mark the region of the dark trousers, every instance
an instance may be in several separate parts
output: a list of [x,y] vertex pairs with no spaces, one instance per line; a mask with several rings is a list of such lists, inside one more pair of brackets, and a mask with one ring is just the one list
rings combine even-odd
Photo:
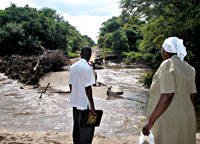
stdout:
[[73,130],[73,140],[74,144],[91,144],[92,142],[93,137],[94,133],[95,127],[80,127],[79,123],[80,125],[80,123],[82,112],[82,110],[78,110],[77,108],[73,107],[73,119],[74,123]]

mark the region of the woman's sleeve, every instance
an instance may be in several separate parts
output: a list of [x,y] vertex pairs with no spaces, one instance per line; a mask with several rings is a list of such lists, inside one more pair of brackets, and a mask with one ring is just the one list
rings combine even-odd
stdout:
[[197,93],[195,80],[195,76],[196,74],[195,69],[192,70],[194,70],[192,74],[191,88],[190,94],[191,93]]
[[168,60],[166,61],[164,61],[161,65],[158,72],[158,77],[159,81],[160,91],[161,95],[163,93],[174,93],[175,91],[175,80],[174,69],[172,61]]

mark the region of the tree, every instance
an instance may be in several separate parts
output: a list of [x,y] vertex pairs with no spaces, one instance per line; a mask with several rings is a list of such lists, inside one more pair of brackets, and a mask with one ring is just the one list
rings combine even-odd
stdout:
[[115,54],[120,54],[125,51],[125,52],[129,51],[130,46],[129,46],[127,37],[126,36],[123,32],[122,30],[118,30],[114,32],[112,36],[112,40],[113,42],[111,48]]
[[22,49],[21,48],[21,44],[23,43],[23,39],[25,35],[24,31],[21,24],[12,23],[8,23],[2,28],[0,28],[0,40],[1,48],[0,46],[1,54],[2,55],[4,55],[13,54],[17,52],[21,53]]
[[132,25],[128,23],[124,25],[123,30],[124,31],[129,43],[130,47],[130,51],[134,51],[137,52],[139,51],[138,46],[143,38],[142,32],[140,26],[134,25]]
[[83,35],[82,37],[83,41],[83,46],[90,46],[91,47],[95,45],[94,41],[89,37],[87,35]]
[[112,18],[103,23],[102,22],[102,27],[100,29],[100,36],[103,36],[107,33],[111,33],[115,31],[121,27],[121,24],[118,17],[112,17]]
[[143,38],[141,27],[142,24],[144,24],[144,22],[136,18],[132,19],[130,19],[130,17],[127,13],[127,16],[125,13],[117,17],[113,17],[107,21],[103,23],[101,29],[100,27],[100,32],[98,40],[98,44],[100,47],[109,48],[114,52],[112,53],[120,54],[123,52],[131,52],[131,51],[135,52],[139,52],[139,45]]

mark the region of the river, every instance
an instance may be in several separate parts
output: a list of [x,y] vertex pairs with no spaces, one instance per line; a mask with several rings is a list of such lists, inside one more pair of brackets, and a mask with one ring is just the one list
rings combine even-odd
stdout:
[[[4,75],[0,73],[0,116],[0,128],[5,128],[19,130],[41,131],[45,131],[72,132],[72,110],[69,106],[70,94],[64,93],[53,93],[48,91],[43,95],[41,99],[39,98],[40,94],[37,89],[29,89],[31,88],[20,89],[22,84],[14,80],[9,79]],[[100,70],[96,70],[98,76],[97,81],[109,85],[120,87],[124,92],[121,98],[113,99],[105,100],[107,99],[94,98],[96,109],[102,109],[104,112],[101,123],[100,127],[96,127],[96,132],[102,135],[137,135],[140,131],[145,118],[145,113],[147,108],[148,98],[148,90],[140,82],[141,78],[149,70],[136,68],[137,69],[127,69],[115,66],[107,68]],[[68,79],[62,79],[65,81]]]

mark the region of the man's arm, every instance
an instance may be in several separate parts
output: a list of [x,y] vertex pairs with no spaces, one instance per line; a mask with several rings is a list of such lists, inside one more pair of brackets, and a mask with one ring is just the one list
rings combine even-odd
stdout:
[[152,128],[154,123],[166,110],[171,103],[172,99],[173,99],[174,93],[167,93],[165,94],[161,94],[160,98],[156,106],[156,107],[152,113],[150,117],[148,122],[147,123],[143,128],[142,130],[144,135],[149,135],[150,132],[149,132],[151,128]]
[[90,86],[86,87],[85,88],[86,94],[88,98],[90,103],[90,107],[91,109],[90,114],[94,114],[95,112],[95,108],[92,95],[92,87]]
[[191,100],[194,106],[195,103],[195,99],[196,93],[191,93],[190,96]]

